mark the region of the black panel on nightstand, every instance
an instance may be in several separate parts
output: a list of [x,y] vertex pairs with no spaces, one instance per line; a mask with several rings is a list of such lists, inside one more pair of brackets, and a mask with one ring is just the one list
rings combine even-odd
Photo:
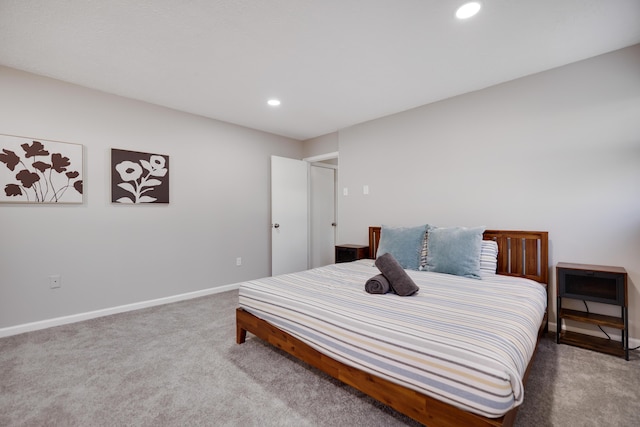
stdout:
[[346,262],[350,262],[361,259],[366,259],[369,255],[369,247],[365,245],[344,244],[335,246],[335,262],[338,263]]

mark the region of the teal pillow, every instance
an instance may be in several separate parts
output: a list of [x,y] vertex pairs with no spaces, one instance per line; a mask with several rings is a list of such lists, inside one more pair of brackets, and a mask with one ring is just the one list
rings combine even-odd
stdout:
[[480,279],[480,262],[481,248],[485,227],[466,228],[464,227],[436,228],[434,227],[429,230],[427,237],[427,260],[426,271],[444,273],[473,278]]
[[428,224],[423,225],[412,227],[393,227],[382,225],[379,244],[376,256],[376,258],[386,253],[390,253],[404,269],[418,270],[420,265],[420,258]]

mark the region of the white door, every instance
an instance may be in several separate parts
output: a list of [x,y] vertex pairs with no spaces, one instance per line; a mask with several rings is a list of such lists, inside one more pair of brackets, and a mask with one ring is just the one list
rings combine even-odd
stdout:
[[335,262],[335,169],[312,165],[310,169],[310,220],[311,224],[310,228],[311,238],[310,243],[311,257],[311,268],[324,266]]
[[308,165],[305,161],[275,156],[271,156],[271,209],[272,231],[272,275],[276,275],[306,270],[308,265]]

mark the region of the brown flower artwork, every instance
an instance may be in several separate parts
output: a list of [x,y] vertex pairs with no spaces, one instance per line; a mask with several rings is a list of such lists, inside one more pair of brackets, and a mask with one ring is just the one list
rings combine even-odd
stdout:
[[83,157],[83,145],[73,144],[0,134],[0,181],[2,191],[0,195],[0,202],[35,203],[83,203],[83,179],[82,175]]

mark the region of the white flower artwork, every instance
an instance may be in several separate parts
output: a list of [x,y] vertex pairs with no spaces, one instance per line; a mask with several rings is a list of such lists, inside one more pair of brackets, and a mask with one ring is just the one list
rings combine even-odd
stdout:
[[164,155],[112,149],[111,153],[112,175],[112,203],[131,204],[169,203],[169,157]]

